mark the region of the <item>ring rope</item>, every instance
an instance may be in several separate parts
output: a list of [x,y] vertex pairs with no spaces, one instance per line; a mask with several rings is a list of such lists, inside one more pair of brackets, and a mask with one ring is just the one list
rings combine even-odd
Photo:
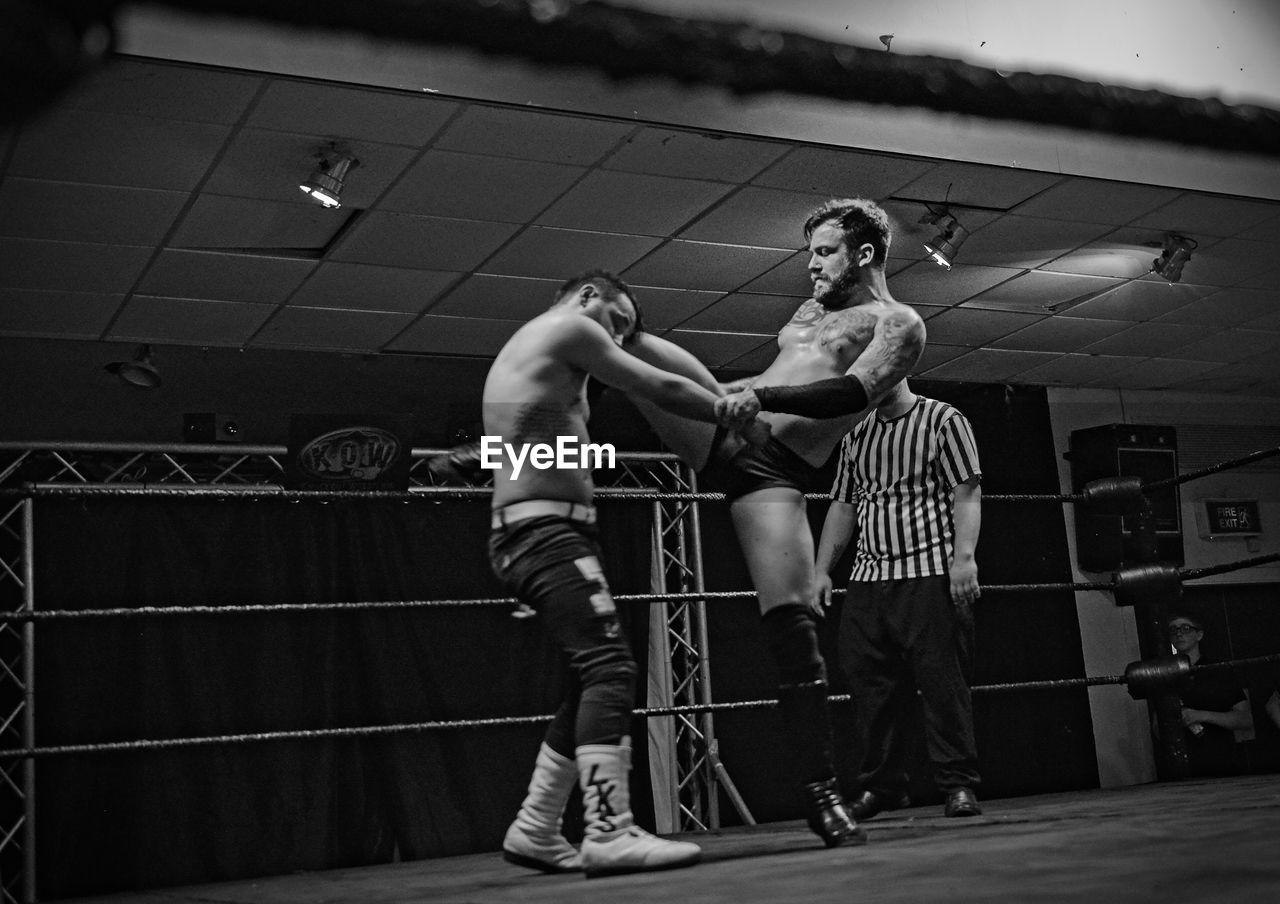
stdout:
[[[275,485],[119,484],[68,484],[28,483],[18,486],[0,488],[0,498],[135,497],[173,498],[177,497],[240,498],[294,501],[420,501],[426,497],[441,497],[447,499],[473,499],[492,495],[492,487],[417,486],[407,490],[290,490]],[[726,498],[723,492],[657,491],[638,489],[600,487],[594,490],[595,496],[621,500],[706,502],[722,502]],[[1085,498],[1083,494],[990,494],[984,496],[984,502],[1038,502],[1081,503]],[[805,493],[805,499],[811,501],[830,501],[830,495],[822,493]]]
[[1236,562],[1204,567],[1193,569],[1181,569],[1179,575],[1182,580],[1190,580],[1202,577],[1225,573],[1247,567],[1280,561],[1280,553],[1271,553]]
[[[162,750],[273,741],[374,737],[442,730],[532,725],[551,721],[554,715],[543,715],[449,720],[319,729],[304,729],[165,739],[144,739],[125,741],[54,745],[0,749],[0,760],[90,753]],[[1124,684],[1127,679],[1123,674],[989,684],[972,686],[972,693],[1020,690],[1051,690]],[[634,709],[632,716],[646,718],[771,708],[777,705],[777,699],[757,700]],[[1280,652],[1241,660],[1194,666],[1193,670],[1214,670],[1280,662]],[[850,703],[850,694],[832,694],[827,699],[833,703]]]
[[[0,622],[31,622],[120,617],[124,618],[189,615],[232,615],[286,613],[354,612],[385,609],[418,609],[502,606],[512,607],[519,603],[513,596],[464,599],[404,600],[329,602],[208,605],[185,605],[90,608],[77,610],[24,610],[0,612]],[[672,593],[618,594],[614,596],[616,602],[648,604],[755,599],[756,591],[693,591]],[[998,584],[982,585],[982,593],[1017,593],[1098,591],[1113,592],[1118,588],[1116,581]],[[1279,561],[1280,553],[1273,553],[1235,562],[1197,569],[1180,569],[1178,573],[1179,580],[1189,580]],[[832,596],[844,596],[848,590],[833,587]]]
[[1184,483],[1210,475],[1245,465],[1280,454],[1280,446],[1257,451],[1240,458],[1223,462],[1194,471],[1172,477],[1150,482],[1143,482],[1144,491],[1161,489]]

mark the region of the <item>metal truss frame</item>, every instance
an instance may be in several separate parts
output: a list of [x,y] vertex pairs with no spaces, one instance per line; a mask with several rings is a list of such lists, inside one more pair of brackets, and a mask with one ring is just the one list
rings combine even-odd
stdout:
[[[31,484],[261,487],[282,486],[288,450],[284,447],[219,444],[47,443],[40,445],[0,442],[0,486],[13,487]],[[664,453],[619,454],[616,467],[595,473],[598,491],[654,493],[653,512],[656,556],[653,593],[687,594],[704,592],[698,502],[684,497],[696,492],[696,477],[677,457]],[[673,830],[700,831],[720,828],[718,789],[723,788],[748,823],[753,822],[718,759],[712,712],[674,714]],[[37,900],[35,884],[35,760],[29,757],[0,763],[0,904],[32,904]],[[673,708],[696,710],[711,703],[706,601],[694,598],[662,602],[666,636],[652,639],[668,652],[670,699],[661,702]],[[0,621],[0,738],[10,749],[36,747],[34,711],[35,621]],[[33,499],[0,500],[0,608],[9,613],[35,610]],[[413,449],[410,472],[410,492],[431,493],[436,484],[425,463],[438,449]]]

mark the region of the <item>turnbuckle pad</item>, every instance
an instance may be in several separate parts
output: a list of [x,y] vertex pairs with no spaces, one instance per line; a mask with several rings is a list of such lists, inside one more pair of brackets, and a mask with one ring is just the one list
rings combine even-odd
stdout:
[[1091,480],[1083,489],[1083,504],[1088,507],[1092,514],[1103,515],[1122,515],[1135,513],[1141,509],[1145,501],[1142,485],[1142,478],[1134,476],[1113,476]]
[[1126,667],[1124,675],[1127,691],[1133,700],[1143,700],[1165,693],[1173,693],[1178,682],[1191,674],[1191,664],[1189,658],[1181,653],[1172,656],[1133,662]]
[[1182,582],[1178,567],[1171,565],[1156,563],[1129,567],[1117,572],[1114,577],[1114,594],[1117,605],[1126,606],[1174,601],[1182,597]]

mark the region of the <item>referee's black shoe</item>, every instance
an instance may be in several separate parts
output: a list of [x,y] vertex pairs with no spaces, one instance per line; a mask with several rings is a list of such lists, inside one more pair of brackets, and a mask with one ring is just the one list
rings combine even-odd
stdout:
[[868,790],[864,790],[849,802],[847,806],[849,813],[855,820],[865,821],[884,811],[906,808],[910,806],[911,802],[907,792],[879,792]]

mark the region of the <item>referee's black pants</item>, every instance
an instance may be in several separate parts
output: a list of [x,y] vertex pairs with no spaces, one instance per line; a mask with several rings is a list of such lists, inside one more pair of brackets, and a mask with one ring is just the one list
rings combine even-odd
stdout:
[[853,708],[853,762],[858,765],[858,789],[891,795],[907,790],[907,722],[916,713],[915,694],[919,690],[926,748],[934,769],[934,782],[944,794],[957,787],[976,787],[980,782],[974,735],[971,696],[966,676],[970,671],[973,634],[972,616],[967,607],[959,612],[951,600],[947,575],[902,580],[849,583],[838,640],[840,664],[848,676]]

